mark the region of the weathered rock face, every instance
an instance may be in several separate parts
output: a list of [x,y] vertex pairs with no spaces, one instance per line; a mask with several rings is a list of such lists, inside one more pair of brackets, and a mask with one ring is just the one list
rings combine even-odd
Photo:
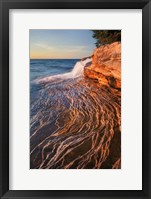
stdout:
[[97,48],[94,50],[94,54],[92,58],[92,64],[84,69],[84,72],[85,76],[93,79],[97,79],[100,83],[111,87],[120,89],[121,87],[121,44],[120,42],[117,42],[110,44]]

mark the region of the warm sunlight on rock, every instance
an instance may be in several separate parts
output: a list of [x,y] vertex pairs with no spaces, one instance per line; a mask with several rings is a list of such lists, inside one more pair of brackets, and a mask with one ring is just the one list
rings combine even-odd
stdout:
[[89,66],[85,68],[84,72],[85,76],[89,77],[90,78],[96,79],[100,82],[105,85],[108,85],[114,88],[121,88],[121,44],[120,42],[116,42],[111,44],[110,44],[99,47],[94,50],[94,54],[92,57],[92,64]]

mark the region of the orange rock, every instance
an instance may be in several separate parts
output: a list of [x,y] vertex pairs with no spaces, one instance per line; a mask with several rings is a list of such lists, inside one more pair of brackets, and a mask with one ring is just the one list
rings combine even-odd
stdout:
[[105,45],[95,49],[94,52],[92,59],[92,64],[84,69],[84,75],[90,78],[96,79],[103,84],[106,85],[116,88],[121,88],[121,44],[120,42],[116,42],[114,43]]

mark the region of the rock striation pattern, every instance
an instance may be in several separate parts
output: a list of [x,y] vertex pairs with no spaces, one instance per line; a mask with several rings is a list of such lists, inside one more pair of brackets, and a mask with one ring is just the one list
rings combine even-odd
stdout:
[[[121,169],[121,85],[121,44],[117,42],[96,48],[91,62],[85,63],[81,70],[79,63],[76,64],[72,72],[65,74],[53,76],[45,79],[48,81],[39,82],[38,96],[37,100],[31,101],[30,108],[31,108],[30,127],[30,168],[33,169]],[[79,77],[79,70],[81,75]],[[84,69],[84,76],[83,73],[83,67]]]
[[92,64],[86,67],[85,66],[84,72],[85,76],[90,78],[98,80],[101,84],[109,86],[114,88],[119,89],[121,88],[121,44],[120,42],[116,42],[114,43],[105,45],[95,49],[92,58]]

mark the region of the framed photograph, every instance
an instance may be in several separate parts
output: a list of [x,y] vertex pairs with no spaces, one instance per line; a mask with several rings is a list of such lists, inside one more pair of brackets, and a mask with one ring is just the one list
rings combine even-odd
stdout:
[[0,155],[1,175],[1,198],[90,198],[138,198],[147,199],[151,198],[150,187],[151,178],[150,173],[150,123],[149,119],[150,107],[150,88],[149,80],[151,76],[149,68],[150,64],[150,41],[151,37],[150,20],[151,4],[149,0],[124,0],[120,1],[114,0],[99,1],[85,0],[80,1],[74,0],[57,1],[49,0],[2,0],[0,6],[2,15],[0,19],[1,29],[0,35],[1,47],[1,65],[0,69],[1,81],[1,99],[0,103],[1,109],[0,125],[1,145]]

